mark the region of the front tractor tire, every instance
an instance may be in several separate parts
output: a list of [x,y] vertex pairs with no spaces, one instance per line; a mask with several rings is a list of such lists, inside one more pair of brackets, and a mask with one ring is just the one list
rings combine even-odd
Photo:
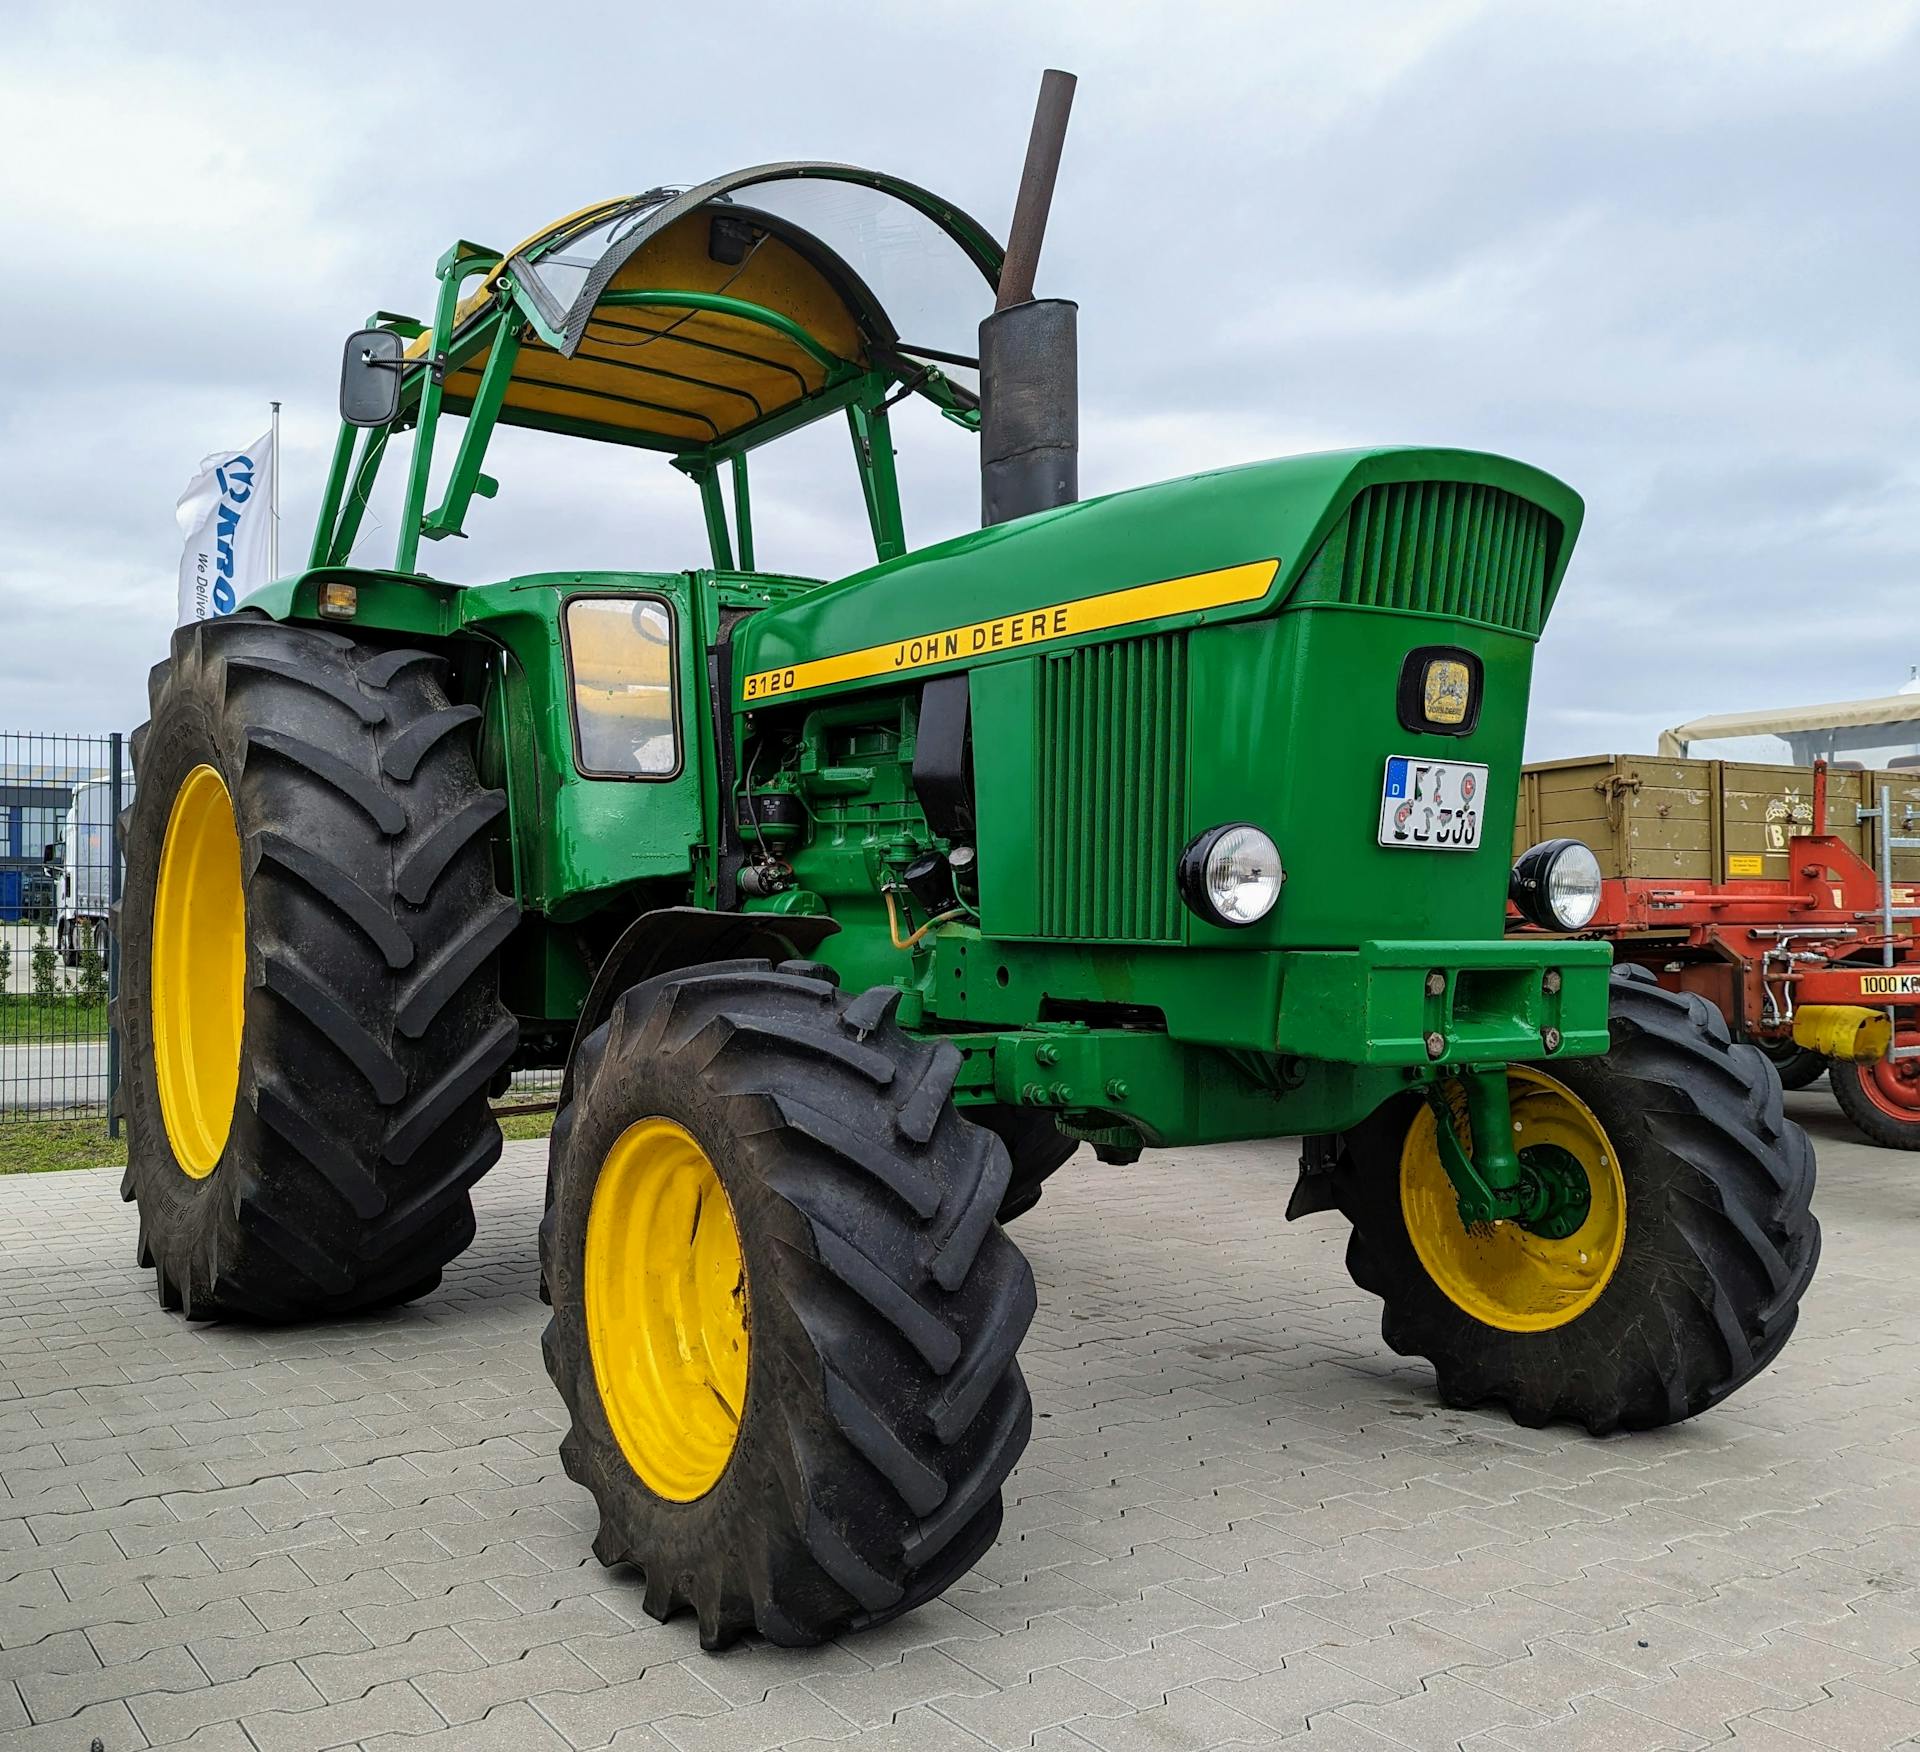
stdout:
[[1002,1521],[1001,1486],[1031,1434],[1031,1400],[1014,1356],[1036,1309],[1032,1271],[994,1221],[1009,1178],[1008,1156],[996,1136],[963,1120],[950,1099],[960,1054],[910,1037],[893,1023],[894,988],[847,997],[825,978],[732,961],[662,975],[633,988],[579,1048],[550,1147],[551,1202],[541,1228],[541,1261],[553,1304],[544,1357],[572,1421],[560,1451],[567,1474],[593,1493],[601,1518],[595,1555],[644,1573],[644,1609],[661,1621],[690,1605],[710,1649],[753,1629],[777,1644],[805,1645],[901,1614],[941,1593],[993,1543]]
[[476,709],[449,703],[437,657],[247,615],[183,628],[150,680],[151,720],[131,738],[138,786],[127,820],[119,1024],[125,1049],[129,1162],[122,1193],[139,1204],[139,1262],[154,1269],[160,1302],[191,1316],[292,1320],[388,1304],[428,1292],[474,1234],[469,1190],[501,1150],[487,1087],[515,1049],[516,1025],[497,997],[497,950],[515,922],[515,906],[495,889],[486,830],[505,802],[478,782],[469,738]]
[[998,1214],[998,1221],[1005,1225],[1032,1210],[1041,1200],[1044,1185],[1079,1149],[1079,1140],[1063,1133],[1048,1110],[993,1104],[968,1109],[967,1118],[997,1135],[1007,1149],[1011,1164],[1011,1175]]
[[1459,1408],[1498,1404],[1527,1427],[1569,1419],[1596,1435],[1673,1423],[1711,1408],[1765,1368],[1788,1338],[1819,1254],[1820,1230],[1810,1208],[1814,1161],[1806,1134],[1783,1115],[1779,1079],[1756,1048],[1731,1043],[1722,1017],[1701,999],[1663,991],[1637,968],[1613,975],[1609,1053],[1508,1072],[1520,1161],[1585,1178],[1580,1227],[1555,1237],[1510,1221],[1465,1228],[1435,1146],[1433,1109],[1416,1097],[1394,1100],[1349,1134],[1336,1194],[1352,1223],[1347,1265],[1356,1283],[1383,1299],[1382,1336],[1393,1350],[1432,1362],[1443,1402]]

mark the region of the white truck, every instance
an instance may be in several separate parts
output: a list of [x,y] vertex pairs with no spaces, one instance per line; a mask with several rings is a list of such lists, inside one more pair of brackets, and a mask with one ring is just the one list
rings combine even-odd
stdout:
[[[56,879],[56,946],[67,967],[79,967],[89,947],[105,960],[112,890],[112,862],[114,855],[111,780],[101,775],[76,782],[65,817],[62,842],[48,849],[49,874]],[[131,780],[123,782],[123,807],[132,802]]]

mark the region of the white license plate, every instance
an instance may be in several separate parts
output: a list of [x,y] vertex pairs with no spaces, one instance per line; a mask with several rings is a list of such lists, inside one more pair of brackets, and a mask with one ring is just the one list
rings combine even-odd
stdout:
[[1474,850],[1480,845],[1488,772],[1485,765],[1430,758],[1395,756],[1386,761],[1377,843],[1388,848],[1448,850]]

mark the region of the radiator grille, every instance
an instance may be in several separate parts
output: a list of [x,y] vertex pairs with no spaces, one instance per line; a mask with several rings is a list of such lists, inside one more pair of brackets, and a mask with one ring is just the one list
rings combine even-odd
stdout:
[[1369,488],[1359,496],[1304,578],[1295,603],[1336,601],[1357,606],[1422,611],[1537,634],[1544,620],[1551,547],[1559,524],[1543,509],[1498,488],[1457,483],[1396,483]]
[[1086,940],[1178,941],[1182,922],[1174,875],[1185,815],[1187,743],[1187,652],[1184,632],[1092,646],[1040,661],[1037,699],[1039,724],[1039,915],[1042,934]]

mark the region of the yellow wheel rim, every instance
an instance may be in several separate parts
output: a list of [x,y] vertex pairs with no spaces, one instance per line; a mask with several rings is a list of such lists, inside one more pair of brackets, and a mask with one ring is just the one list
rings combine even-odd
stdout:
[[590,1351],[600,1398],[619,1446],[637,1475],[658,1496],[683,1503],[701,1496],[719,1480],[733,1452],[746,1395],[749,1346],[746,1271],[730,1201],[708,1156],[684,1127],[654,1116],[632,1124],[616,1140],[602,1163],[589,1214],[585,1251],[584,1292]]
[[1481,1323],[1503,1331],[1539,1333],[1578,1319],[1602,1294],[1621,1258],[1626,1230],[1625,1189],[1617,1154],[1595,1114],[1569,1090],[1550,1076],[1528,1067],[1509,1067],[1508,1077],[1516,1151],[1549,1144],[1572,1155],[1586,1175],[1591,1202],[1582,1227],[1562,1240],[1534,1234],[1511,1220],[1467,1227],[1460,1218],[1457,1195],[1439,1157],[1433,1110],[1424,1106],[1409,1129],[1402,1149],[1400,1181],[1401,1210],[1415,1251],[1430,1277],[1456,1306]]
[[162,847],[152,926],[151,1011],[155,1066],[163,1124],[175,1159],[187,1175],[202,1180],[214,1170],[226,1145],[238,1091],[246,980],[246,935],[241,850],[230,794],[219,772],[205,763],[191,770],[174,798]]

